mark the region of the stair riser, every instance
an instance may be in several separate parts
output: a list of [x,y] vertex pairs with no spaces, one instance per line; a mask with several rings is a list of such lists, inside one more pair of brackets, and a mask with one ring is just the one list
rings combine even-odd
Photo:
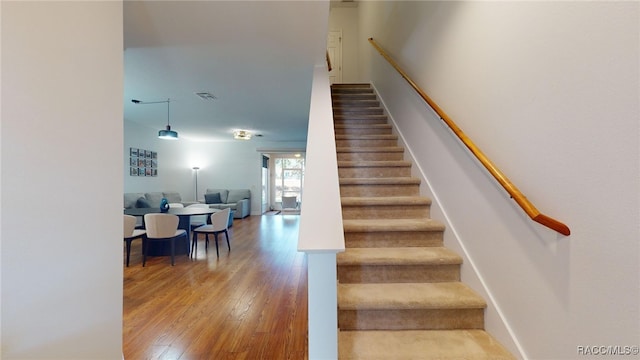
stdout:
[[392,135],[392,128],[379,128],[371,127],[369,128],[335,128],[335,134],[338,135]]
[[337,160],[340,161],[399,161],[404,159],[404,154],[401,152],[339,152],[337,155]]
[[333,88],[332,90],[332,94],[334,95],[345,94],[373,94],[373,89],[369,88]]
[[397,146],[397,139],[336,139],[336,147],[374,147]]
[[338,167],[338,173],[340,178],[366,178],[371,177],[371,178],[394,177],[407,177],[411,176],[411,170],[409,166],[405,167]]
[[337,269],[338,279],[340,283],[401,283],[428,282],[439,282],[460,281],[460,264],[451,264],[449,265],[338,265]]
[[419,196],[419,185],[340,185],[340,192],[341,196],[350,197],[364,197],[387,196]]
[[355,115],[383,115],[383,108],[335,108],[334,106],[333,111],[334,116]]
[[338,327],[342,330],[434,330],[457,329],[484,329],[484,309],[480,308],[473,308],[471,309],[400,309],[378,310],[338,310]]
[[443,245],[443,231],[421,231],[391,232],[345,232],[345,246],[349,248],[373,248],[378,247],[382,248],[389,247],[435,247]]
[[380,102],[376,100],[344,100],[332,100],[332,104],[333,108],[345,108],[349,107],[353,110],[363,107],[370,108],[380,108]]
[[332,94],[332,101],[345,101],[366,100],[377,100],[377,98],[375,94]]
[[430,207],[426,205],[394,205],[374,206],[370,205],[358,206],[346,206],[342,205],[342,211],[343,219],[347,220],[356,219],[417,219],[428,218],[430,214]]

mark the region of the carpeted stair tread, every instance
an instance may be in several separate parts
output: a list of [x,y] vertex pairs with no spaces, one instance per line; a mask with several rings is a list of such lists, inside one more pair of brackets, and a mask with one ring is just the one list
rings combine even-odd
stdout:
[[386,196],[384,197],[341,197],[341,203],[343,207],[348,206],[396,206],[400,205],[407,206],[431,205],[431,199],[427,197],[417,196]]
[[364,124],[336,124],[335,123],[334,128],[345,128],[360,129],[381,128],[388,129],[392,129],[392,126],[389,124],[368,124],[370,125]]
[[337,135],[385,135],[392,134],[393,130],[390,124],[375,124],[338,124],[334,126],[334,133]]
[[374,120],[385,120],[385,124],[388,119],[386,114],[350,114],[346,115],[340,114],[334,114],[334,120],[351,120],[355,119]]
[[354,83],[348,83],[344,82],[346,83],[337,83],[331,84],[331,89],[338,88],[371,88],[371,84],[369,83],[364,83],[360,82]]
[[368,283],[338,284],[338,310],[395,310],[418,309],[481,309],[486,307],[486,301],[462,282],[439,282],[435,283]]
[[335,135],[335,139],[338,140],[397,140],[398,136],[396,135],[391,134],[369,135],[357,135],[337,134],[339,135]]
[[370,220],[364,219],[354,219],[350,220],[343,220],[343,227],[345,232],[390,232],[433,231],[444,231],[445,227],[444,224],[439,221],[432,219],[389,219],[391,220],[375,219]]
[[485,331],[481,330],[468,330],[417,330],[395,331],[339,331],[339,359],[344,360],[364,359],[369,360],[384,360],[388,359],[401,360],[508,360],[516,359],[507,350]]
[[339,178],[339,185],[418,185],[422,182],[419,178],[411,177],[387,177],[383,178]]
[[374,93],[373,89],[369,88],[360,87],[346,88],[348,87],[341,88],[337,87],[333,87],[332,89],[332,93],[335,94],[364,94],[369,93],[373,94]]
[[[373,96],[377,99],[377,96],[371,87],[367,87],[363,86],[359,87],[358,86],[348,87],[335,87],[331,86],[332,91],[332,95],[356,94],[369,94]],[[347,90],[346,92],[344,91]]]
[[381,153],[390,152],[404,152],[404,148],[402,147],[388,146],[390,147],[337,147],[336,150],[339,153],[348,153],[369,152],[377,152]]
[[399,248],[348,248],[343,252],[337,254],[337,261],[338,265],[418,265],[458,265],[462,263],[461,257],[453,251],[443,247],[403,247]]
[[398,160],[396,161],[338,161],[337,163],[339,168],[342,167],[346,168],[348,167],[352,167],[356,168],[361,167],[411,167],[411,162],[402,160]]
[[346,106],[338,107],[334,106],[333,108],[333,112],[338,114],[345,113],[362,113],[367,114],[365,113],[378,114],[383,114],[383,110],[381,107],[377,106],[372,106],[354,107]]
[[334,114],[334,123],[337,124],[384,124],[388,122],[387,116],[383,114]]

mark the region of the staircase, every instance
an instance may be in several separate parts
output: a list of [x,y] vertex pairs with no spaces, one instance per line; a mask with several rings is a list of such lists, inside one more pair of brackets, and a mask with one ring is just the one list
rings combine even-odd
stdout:
[[411,163],[404,160],[404,149],[397,146],[397,139],[372,88],[367,84],[333,84],[332,91],[336,144],[346,251],[337,255],[338,295],[339,359],[511,359],[515,358],[484,330],[484,318],[485,300],[460,281],[460,267],[462,260],[457,254],[443,247],[444,224],[430,218],[430,199],[419,194],[420,180],[411,176]]

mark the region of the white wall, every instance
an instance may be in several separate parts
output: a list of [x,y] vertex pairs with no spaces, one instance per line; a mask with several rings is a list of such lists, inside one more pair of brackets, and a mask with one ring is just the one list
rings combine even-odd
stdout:
[[342,30],[342,83],[351,83],[358,82],[359,76],[358,68],[359,64],[359,56],[358,45],[359,39],[358,16],[358,8],[353,6],[345,7],[334,6],[330,8],[329,19],[329,30]]
[[2,75],[1,192],[0,244],[1,248],[1,358],[6,359],[117,359],[122,357],[122,219],[121,215],[122,169],[122,6],[121,2],[3,2],[1,6],[2,35]]
[[[580,358],[577,346],[614,345],[637,345],[640,338],[639,197],[640,183],[639,4],[635,2],[360,2],[360,43],[363,79],[372,79],[426,177],[438,203],[432,216],[448,222],[445,244],[467,255],[462,278],[495,302],[487,312],[487,328],[518,355],[532,359],[559,359]],[[568,224],[573,234],[567,238],[531,221],[440,122],[365,41],[373,36],[542,212]],[[512,343],[507,330],[516,338]]]
[[[262,154],[258,149],[304,149],[307,145],[303,142],[269,142],[252,140],[248,141],[233,140],[217,142],[208,142],[194,141],[182,138],[177,141],[162,140],[157,138],[157,129],[142,126],[125,120],[124,153],[122,165],[124,170],[124,192],[179,191],[183,200],[192,201],[195,195],[195,174],[192,168],[198,165],[198,199],[203,201],[206,188],[250,189],[252,197],[252,215],[261,214],[261,178]],[[158,177],[137,177],[129,175],[129,147],[142,148],[158,152]],[[174,129],[179,132],[179,128]]]

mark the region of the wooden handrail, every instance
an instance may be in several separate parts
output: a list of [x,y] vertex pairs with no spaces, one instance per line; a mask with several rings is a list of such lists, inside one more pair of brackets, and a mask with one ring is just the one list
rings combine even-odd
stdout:
[[327,68],[329,72],[332,71],[332,66],[331,61],[328,50],[326,52],[326,56]]
[[426,94],[398,65],[376,42],[372,37],[368,39],[373,46],[396,70],[439,116],[483,165],[504,188],[531,219],[566,236],[570,235],[570,229],[563,223],[539,212],[536,208],[518,189],[487,157],[439,106],[430,98]]

